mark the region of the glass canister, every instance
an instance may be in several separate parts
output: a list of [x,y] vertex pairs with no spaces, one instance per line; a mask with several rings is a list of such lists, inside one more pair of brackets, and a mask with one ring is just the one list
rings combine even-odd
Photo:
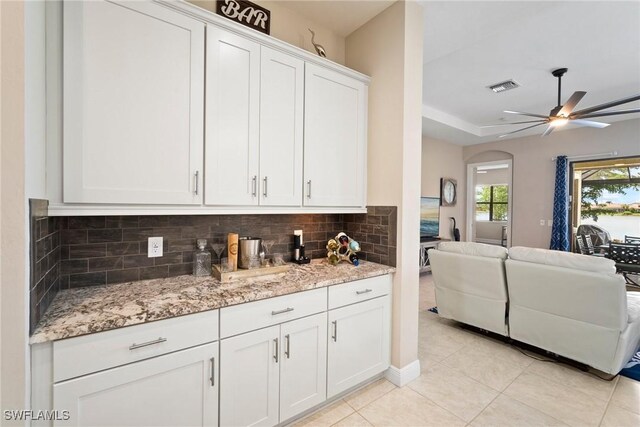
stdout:
[[193,275],[199,277],[206,276],[210,276],[212,272],[211,253],[205,249],[207,244],[207,239],[197,239],[197,245],[198,249],[194,252],[193,261]]

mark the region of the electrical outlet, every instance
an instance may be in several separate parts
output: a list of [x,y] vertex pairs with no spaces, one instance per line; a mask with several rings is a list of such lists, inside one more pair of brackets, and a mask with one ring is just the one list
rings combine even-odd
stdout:
[[543,219],[540,220],[540,225],[543,226],[545,225],[545,220]]
[[163,257],[163,237],[148,237],[148,258],[155,257]]

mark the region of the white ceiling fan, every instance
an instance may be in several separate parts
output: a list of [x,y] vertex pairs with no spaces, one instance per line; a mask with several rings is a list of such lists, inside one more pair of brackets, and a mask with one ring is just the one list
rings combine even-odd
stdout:
[[590,120],[585,120],[591,118],[616,115],[636,113],[640,113],[640,109],[632,109],[613,111],[600,111],[610,108],[635,101],[640,99],[640,94],[576,111],[573,111],[576,106],[579,102],[587,93],[583,91],[578,91],[574,92],[564,105],[561,105],[561,78],[567,72],[568,68],[560,68],[552,71],[552,75],[558,78],[558,105],[551,110],[548,116],[546,115],[506,110],[504,112],[510,114],[514,114],[538,118],[535,120],[524,121],[485,126],[483,128],[515,125],[516,124],[532,124],[526,127],[498,136],[501,138],[519,132],[539,126],[547,124],[547,128],[541,136],[549,135],[555,128],[563,126],[569,122],[583,126],[598,128],[603,128],[609,126],[609,124]]

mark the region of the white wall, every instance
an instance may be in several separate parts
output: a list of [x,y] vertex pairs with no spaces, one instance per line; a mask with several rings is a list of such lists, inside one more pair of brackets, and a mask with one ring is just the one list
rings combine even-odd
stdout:
[[[345,38],[340,36],[328,28],[295,12],[287,7],[287,3],[291,3],[298,0],[281,1],[253,0],[253,2],[269,10],[271,18],[271,27],[270,35],[278,39],[316,54],[315,50],[311,42],[311,35],[307,28],[313,29],[316,34],[315,41],[323,46],[326,50],[327,58],[333,61],[344,65],[345,61]],[[205,9],[215,12],[215,0],[188,0],[188,1]]]
[[457,182],[457,201],[456,206],[447,207],[443,206],[440,209],[440,237],[453,240],[452,229],[453,222],[448,218],[454,217],[461,234],[461,240],[465,240],[465,232],[466,180],[466,172],[463,157],[463,147],[458,145],[426,137],[422,138],[422,154],[421,195],[425,197],[440,197],[440,178],[454,178]]
[[417,359],[418,335],[418,264],[420,196],[422,57],[423,31],[421,6],[415,2],[398,1],[347,37],[346,42],[346,65],[372,77],[369,94],[368,139],[368,205],[398,205],[398,226],[397,271],[395,275],[393,288],[392,365],[399,369],[406,368],[411,372],[420,365]]
[[25,221],[25,183],[24,179],[25,151],[25,92],[25,64],[24,49],[25,45],[24,8],[23,1],[6,2],[0,3],[0,51],[2,56],[0,70],[0,162],[0,337],[1,341],[0,350],[0,409],[28,409],[27,390],[27,335],[26,330],[27,296]]
[[547,137],[534,136],[463,147],[463,155],[466,163],[474,163],[482,161],[501,160],[513,155],[513,179],[512,246],[527,246],[545,248],[549,248],[551,227],[539,225],[541,219],[552,220],[552,213],[555,173],[555,163],[550,158],[560,155],[574,156],[596,154],[617,151],[619,157],[640,155],[640,119],[616,122],[604,129],[582,128],[555,132]]

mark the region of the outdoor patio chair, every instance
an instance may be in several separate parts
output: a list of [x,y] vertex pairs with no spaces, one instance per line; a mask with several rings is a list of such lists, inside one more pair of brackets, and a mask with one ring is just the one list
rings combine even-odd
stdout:
[[640,275],[640,245],[624,243],[626,244],[610,243],[607,258],[612,259],[616,264],[616,268],[617,272],[622,274],[628,285],[640,286],[640,283],[637,282],[637,278],[632,278],[631,275]]
[[577,235],[576,240],[577,246],[580,254],[587,255],[601,255],[599,254],[595,254],[595,250],[593,242],[590,235]]
[[640,243],[640,237],[630,236],[625,235],[625,243],[630,244],[634,244],[639,245]]

